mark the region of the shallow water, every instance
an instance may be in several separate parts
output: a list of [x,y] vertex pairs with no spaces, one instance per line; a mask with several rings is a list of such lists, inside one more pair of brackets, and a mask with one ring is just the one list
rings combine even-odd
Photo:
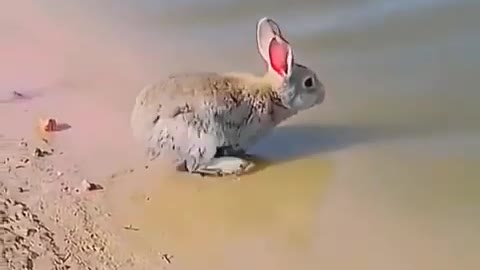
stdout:
[[[0,11],[0,58],[1,99],[8,98],[8,89],[19,89],[35,96],[38,102],[24,106],[39,113],[60,114],[71,122],[73,127],[60,143],[74,151],[80,164],[94,176],[104,175],[117,168],[137,161],[128,128],[128,116],[134,96],[143,85],[168,72],[182,70],[261,71],[262,65],[255,48],[255,21],[266,14],[277,19],[292,44],[297,60],[315,69],[327,88],[327,98],[323,105],[292,118],[252,151],[270,162],[265,169],[238,181],[204,182],[159,172],[140,172],[113,183],[107,200],[113,208],[119,228],[130,221],[141,229],[137,234],[127,235],[140,252],[174,252],[178,263],[208,269],[242,269],[246,266],[258,269],[437,269],[478,269],[480,193],[480,115],[478,81],[480,70],[480,4],[475,1],[410,0],[406,1],[281,1],[177,1],[121,1],[101,5],[93,1],[73,2],[48,0],[38,4],[11,4],[13,9]],[[93,132],[88,143],[79,143],[88,132]]]

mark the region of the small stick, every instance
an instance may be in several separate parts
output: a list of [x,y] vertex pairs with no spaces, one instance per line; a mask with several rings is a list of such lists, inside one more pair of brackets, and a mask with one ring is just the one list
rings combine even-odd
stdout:
[[172,255],[170,255],[165,253],[163,254],[162,255],[162,259],[165,261],[169,264],[173,263],[172,262],[172,260],[174,256]]
[[134,227],[130,224],[131,225],[125,226],[124,227],[125,230],[139,231],[141,229]]

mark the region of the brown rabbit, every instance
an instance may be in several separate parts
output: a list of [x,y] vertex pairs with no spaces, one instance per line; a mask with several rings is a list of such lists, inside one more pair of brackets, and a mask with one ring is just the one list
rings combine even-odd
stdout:
[[295,62],[292,49],[282,34],[278,25],[271,18],[261,18],[257,25],[257,42],[259,53],[267,64],[267,72],[262,76],[232,73],[222,74],[210,72],[174,74],[159,82],[146,87],[138,94],[131,117],[131,125],[135,139],[143,144],[150,159],[161,158],[172,162],[178,169],[204,175],[218,175],[241,174],[253,168],[253,163],[243,158],[246,151],[260,139],[266,136],[276,125],[300,111],[310,108],[323,102],[325,95],[324,87],[312,70]]

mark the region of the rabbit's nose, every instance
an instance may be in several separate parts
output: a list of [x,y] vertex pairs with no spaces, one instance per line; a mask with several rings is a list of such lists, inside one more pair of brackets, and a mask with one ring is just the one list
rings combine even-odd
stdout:
[[318,99],[317,103],[319,104],[323,102],[324,101],[326,96],[326,92],[325,88],[323,84],[320,84],[319,87],[319,92]]

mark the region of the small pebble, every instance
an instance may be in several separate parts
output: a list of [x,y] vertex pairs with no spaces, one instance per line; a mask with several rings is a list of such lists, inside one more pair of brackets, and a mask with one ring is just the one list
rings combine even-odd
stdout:
[[104,188],[101,185],[89,182],[88,180],[84,179],[81,184],[81,189],[84,191],[90,191],[101,190]]
[[20,92],[16,91],[12,91],[13,96],[17,98],[23,98],[26,96]]
[[53,153],[45,150],[39,149],[41,148],[37,148],[39,147],[35,148],[33,155],[36,157],[43,157],[49,155],[50,155]]

